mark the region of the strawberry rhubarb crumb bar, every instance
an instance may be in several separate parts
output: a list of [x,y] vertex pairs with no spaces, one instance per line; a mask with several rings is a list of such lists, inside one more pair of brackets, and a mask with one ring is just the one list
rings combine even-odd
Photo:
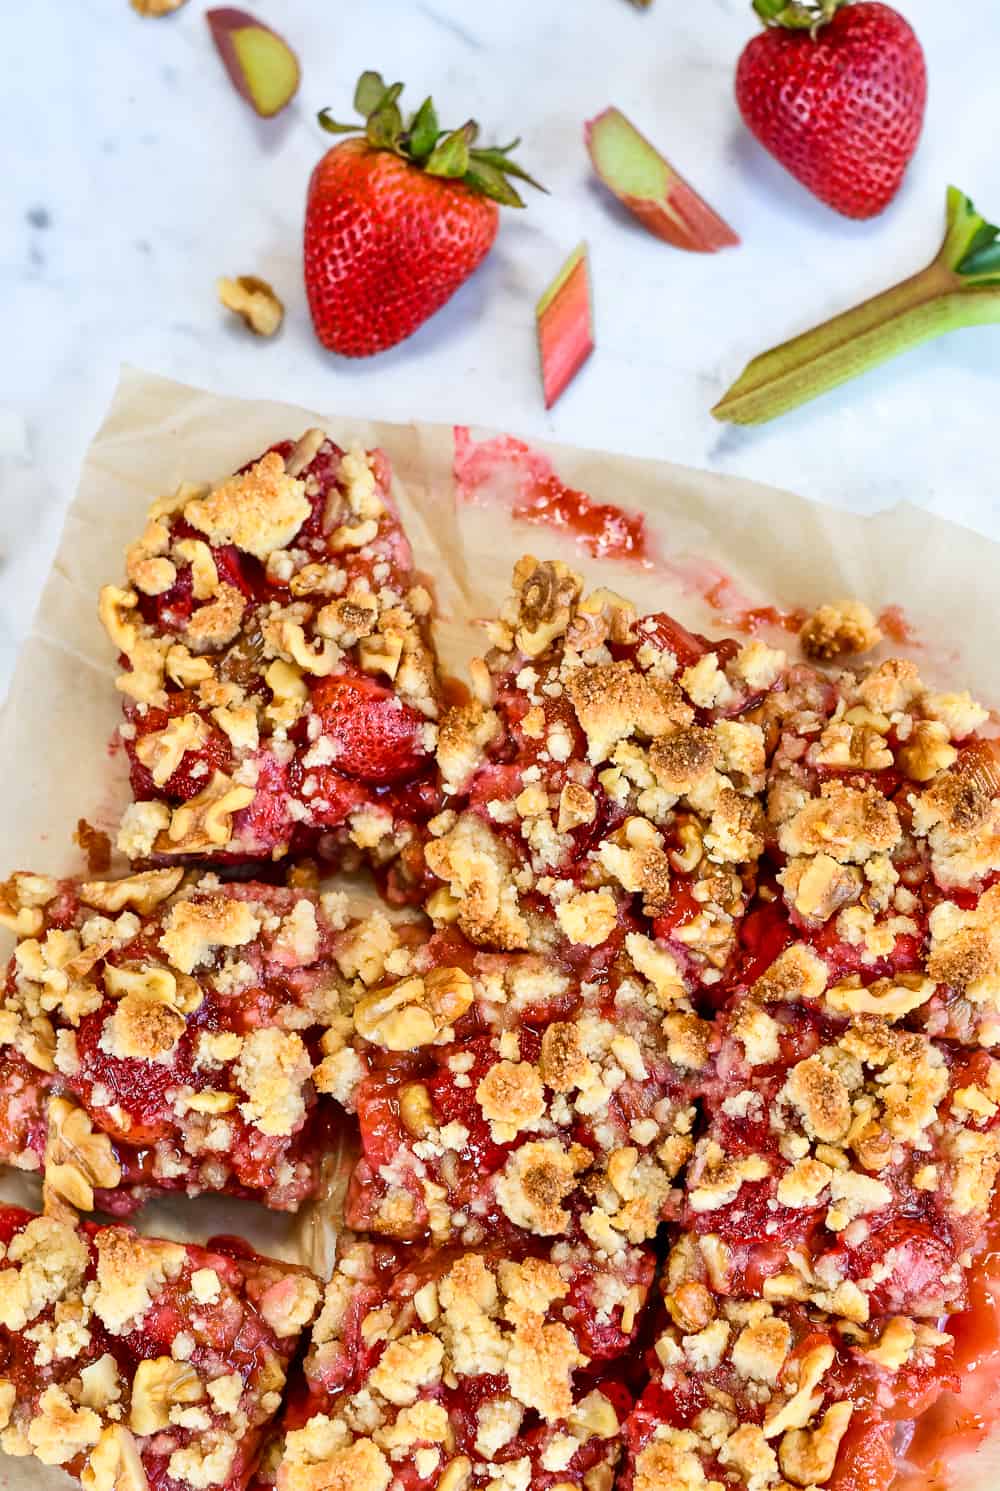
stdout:
[[[678,1179],[693,1150],[694,1093],[703,1083],[712,1040],[711,1026],[694,1014],[652,941],[637,933],[607,941],[584,983],[567,967],[538,954],[483,953],[453,929],[391,959],[404,976],[370,990],[353,1008],[356,1087],[345,1095],[339,1054],[332,1075],[359,1118],[363,1153],[349,1187],[348,1225],[392,1237],[479,1245],[485,1238],[583,1234],[612,1253],[653,1240],[661,1221],[679,1209]],[[325,1062],[314,1079],[322,1092],[329,1080]]]
[[635,1340],[646,1290],[622,1292],[613,1259],[601,1261],[591,1250],[562,1243],[533,1251],[434,1251],[406,1260],[379,1244],[358,1243],[345,1248],[327,1290],[304,1367],[306,1390],[288,1409],[283,1443],[275,1458],[278,1491],[323,1491],[334,1486],[367,1491],[460,1491],[515,1491],[610,1491],[621,1445],[620,1420],[632,1400],[620,1375],[621,1358]]
[[671,1258],[665,1283],[666,1309],[649,1356],[650,1380],[624,1427],[626,1455],[616,1486],[621,1491],[723,1491],[776,1491],[820,1487],[825,1491],[887,1491],[895,1476],[897,1435],[954,1380],[950,1370],[951,1338],[928,1323],[896,1315],[858,1326],[791,1304],[721,1300],[687,1273],[687,1247],[679,1246]]
[[507,950],[557,945],[578,964],[625,924],[656,938],[690,988],[717,983],[730,958],[764,847],[765,735],[756,717],[763,698],[783,680],[784,655],[761,644],[709,643],[664,615],[639,616],[633,606],[605,589],[584,597],[581,578],[565,566],[525,557],[515,567],[513,595],[488,631],[492,648],[471,666],[475,698],[449,711],[442,720],[437,755],[448,807],[431,822],[425,862],[443,884],[427,905],[432,918],[455,921],[472,942]]
[[242,1491],[255,1467],[263,1436],[279,1409],[290,1361],[319,1301],[320,1285],[303,1269],[259,1257],[249,1249],[219,1241],[204,1247],[149,1239],[121,1226],[72,1225],[6,1206],[0,1213],[0,1445],[7,1454],[31,1457],[74,1474],[89,1491]]
[[125,668],[118,681],[127,720],[121,732],[128,752],[135,802],[123,819],[118,845],[132,859],[179,856],[204,861],[250,861],[306,852],[336,859],[364,850],[382,861],[398,854],[436,802],[433,761],[439,700],[437,674],[429,637],[430,598],[413,574],[411,553],[392,500],[388,464],[380,452],[341,451],[320,430],[310,430],[296,443],[284,442],[217,487],[185,485],[152,505],[143,534],[128,550],[125,587],[109,585],[101,592],[100,616]]
[[250,883],[226,884],[170,866],[114,881],[62,881],[26,873],[10,877],[0,898],[0,920],[21,932],[0,1007],[0,1135],[4,1158],[25,1170],[43,1170],[47,1205],[128,1212],[154,1191],[219,1192],[255,1198],[271,1208],[294,1210],[316,1190],[332,1114],[329,1099],[318,1100],[311,1075],[322,1058],[332,1084],[338,1058],[320,1052],[321,1035],[332,1052],[346,994],[365,959],[366,927],[348,924],[342,897]]
[[965,1272],[971,1253],[981,1241],[1000,1164],[1000,1060],[893,1026],[875,1015],[861,1015],[848,1025],[787,1004],[766,1007],[747,999],[722,1021],[718,1087],[706,1096],[707,1125],[686,1176],[685,1222],[712,1242],[714,1279],[719,1290],[746,1296],[804,1300],[859,1324],[887,1312],[933,1318],[965,1307]]

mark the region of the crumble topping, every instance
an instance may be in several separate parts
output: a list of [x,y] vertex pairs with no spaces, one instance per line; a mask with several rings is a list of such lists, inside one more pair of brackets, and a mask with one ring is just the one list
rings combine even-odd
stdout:
[[804,654],[809,658],[828,661],[845,654],[859,654],[873,649],[883,639],[870,608],[856,600],[843,600],[832,604],[823,605],[808,618],[800,633],[800,641]]

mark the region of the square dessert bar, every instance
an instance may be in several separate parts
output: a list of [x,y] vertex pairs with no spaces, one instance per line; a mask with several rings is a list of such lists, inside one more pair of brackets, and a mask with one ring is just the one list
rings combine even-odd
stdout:
[[[1000,1165],[1000,1059],[896,1026],[876,1015],[859,1014],[850,1022],[789,1001],[765,1004],[748,997],[720,1020],[716,1079],[706,1089],[707,1130],[698,1141],[685,1183],[685,1221],[711,1248],[712,1276],[718,1290],[744,1296],[803,1300],[859,1324],[888,1312],[932,1318],[964,1308],[967,1263],[982,1240]],[[779,958],[786,974],[807,949],[795,946]]]
[[105,586],[99,613],[126,669],[118,680],[127,720],[121,732],[128,754],[135,801],[123,820],[118,844],[134,860],[166,856],[246,862],[306,853],[337,859],[364,849],[383,862],[399,853],[437,802],[433,757],[440,692],[429,634],[430,598],[413,574],[411,552],[393,504],[388,463],[379,452],[342,451],[318,430],[310,430],[295,444],[286,441],[216,487],[186,485],[152,505],[144,532],[127,552],[127,586]]
[[264,1434],[279,1409],[290,1361],[320,1299],[320,1285],[306,1270],[260,1257],[244,1246],[230,1247],[223,1239],[205,1247],[148,1239],[123,1226],[73,1226],[53,1217],[37,1217],[18,1208],[3,1207],[0,1214],[0,1447],[8,1454],[32,1457],[77,1476],[87,1491],[242,1491],[254,1470]]
[[712,1028],[692,1012],[669,956],[638,931],[606,940],[586,982],[555,957],[479,951],[453,928],[412,949],[397,949],[390,962],[403,976],[374,988],[353,1006],[354,1038],[348,1059],[340,1048],[314,1074],[319,1091],[334,1090],[358,1112],[363,1152],[348,1190],[347,1221],[354,1228],[400,1239],[479,1245],[492,1238],[584,1236],[611,1252],[647,1243],[679,1204],[678,1178],[693,1150],[694,1092],[705,1080]]
[[25,1170],[43,1170],[47,1204],[126,1213],[155,1191],[220,1192],[257,1199],[269,1207],[293,1211],[316,1190],[333,1114],[329,1100],[318,1100],[312,1078],[323,1033],[330,1048],[351,983],[363,958],[364,927],[349,926],[341,896],[187,875],[180,866],[146,871],[118,881],[64,881],[18,873],[3,886],[0,919],[20,932],[0,1007],[0,1148],[3,1158]]
[[768,691],[783,683],[785,655],[761,644],[709,643],[664,615],[638,616],[633,606],[605,589],[583,597],[581,578],[562,565],[526,558],[515,567],[513,596],[488,630],[492,648],[471,670],[475,697],[445,714],[436,755],[450,807],[431,823],[425,863],[443,884],[427,905],[436,920],[455,920],[472,942],[501,949],[537,948],[556,939],[577,962],[610,938],[619,924],[640,922],[676,960],[679,976],[692,987],[717,983],[734,949],[738,925],[756,883],[756,864],[764,848],[764,818],[758,796],[764,786],[766,740],[755,715]]
[[896,1434],[956,1381],[950,1367],[952,1338],[934,1326],[898,1315],[855,1326],[794,1304],[724,1300],[685,1273],[686,1244],[680,1244],[669,1262],[665,1310],[649,1358],[650,1380],[624,1426],[626,1452],[616,1485],[619,1491],[722,1491],[790,1491],[793,1486],[827,1491],[887,1491],[896,1476]]
[[635,1345],[652,1270],[636,1283],[621,1277],[615,1263],[585,1246],[562,1243],[512,1252],[437,1250],[404,1259],[383,1245],[359,1242],[344,1250],[328,1287],[304,1365],[306,1391],[294,1400],[286,1417],[284,1439],[274,1455],[278,1491],[318,1491],[335,1486],[361,1491],[460,1491],[610,1491],[621,1444],[620,1421],[631,1402],[622,1360]]

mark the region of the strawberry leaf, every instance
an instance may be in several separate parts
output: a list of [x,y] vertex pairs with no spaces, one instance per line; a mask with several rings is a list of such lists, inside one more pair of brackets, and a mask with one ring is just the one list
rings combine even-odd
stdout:
[[363,134],[372,149],[390,151],[417,169],[446,180],[461,180],[472,190],[502,204],[523,208],[524,203],[510,178],[522,181],[541,191],[546,189],[509,155],[521,143],[518,138],[503,146],[475,147],[480,132],[477,121],[470,119],[458,129],[442,132],[433,100],[428,96],[405,124],[398,101],[405,85],[399,82],[387,86],[381,74],[373,70],[362,72],[355,89],[354,106],[365,122],[357,127],[340,122],[325,108],[317,116],[320,127],[332,135]]
[[361,75],[356,86],[354,97],[354,106],[359,115],[366,119],[378,109],[387,90],[387,86],[379,73],[374,71],[365,71]]
[[323,109],[317,116],[318,123],[326,131],[332,134],[358,134],[358,126],[354,124],[347,124],[336,121],[330,116],[329,109]]
[[518,193],[508,180],[501,169],[490,163],[482,160],[478,153],[474,153],[462,178],[466,184],[502,205],[523,208],[525,204]]
[[469,169],[470,157],[466,126],[447,135],[439,142],[424,165],[424,170],[430,175],[452,179],[461,179]]
[[547,194],[547,189],[519,165],[508,157],[508,152],[516,148],[522,143],[518,137],[510,145],[502,147],[477,148],[471,152],[471,158],[475,163],[489,165],[495,167],[507,176],[522,180],[539,190]]
[[397,104],[386,94],[386,101],[368,118],[365,132],[369,143],[376,148],[396,150],[403,127],[402,116]]
[[411,120],[408,133],[408,148],[411,156],[417,163],[424,164],[437,144],[440,133],[439,123],[432,99],[428,96]]

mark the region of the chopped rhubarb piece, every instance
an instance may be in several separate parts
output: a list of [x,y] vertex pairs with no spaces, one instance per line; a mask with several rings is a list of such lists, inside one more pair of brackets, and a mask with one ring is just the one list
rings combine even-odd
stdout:
[[586,244],[581,244],[569,257],[552,283],[539,300],[536,309],[537,329],[546,409],[553,406],[593,352],[595,346],[589,258]]
[[361,1242],[346,1246],[328,1288],[304,1364],[306,1391],[292,1400],[285,1418],[284,1440],[273,1456],[278,1491],[315,1491],[315,1487],[396,1486],[412,1491],[506,1486],[551,1491],[558,1486],[610,1487],[621,1446],[619,1422],[632,1404],[623,1364],[643,1319],[648,1276],[637,1283],[626,1264],[581,1244],[497,1252],[492,1247],[401,1256],[384,1246]]
[[[329,1098],[317,1098],[311,1078],[322,1034],[338,1027],[340,1000],[347,1011],[356,998],[336,962],[354,970],[368,931],[373,948],[391,945],[387,926],[347,926],[337,906],[307,892],[254,884],[181,886],[182,870],[174,866],[116,881],[62,882],[40,876],[14,875],[4,888],[4,921],[20,921],[24,932],[7,976],[0,1053],[0,1157],[23,1168],[43,1171],[46,1205],[56,1214],[95,1208],[125,1215],[158,1191],[219,1192],[255,1199],[274,1209],[295,1210],[315,1192],[337,1117]],[[340,1058],[328,1033],[324,1060],[328,1087],[337,1093]]]
[[131,860],[254,862],[305,854],[336,862],[370,850],[378,865],[386,867],[439,805],[432,758],[440,691],[429,630],[430,596],[415,580],[411,552],[394,507],[388,464],[379,452],[341,451],[320,430],[310,430],[296,443],[284,442],[215,488],[187,485],[153,504],[144,533],[126,555],[127,588],[104,587],[100,616],[127,669],[118,681],[126,717],[123,734],[136,801],[123,820],[118,846]]
[[738,236],[617,108],[609,108],[585,125],[585,139],[594,167],[603,182],[652,233],[677,247],[694,252],[714,252],[740,243]]
[[229,6],[206,11],[206,20],[231,82],[242,98],[262,117],[270,117],[280,112],[296,94],[300,81],[300,67],[296,55],[280,35],[244,11]]
[[243,1491],[255,1469],[263,1437],[278,1410],[289,1364],[320,1299],[320,1285],[306,1270],[257,1256],[247,1245],[217,1238],[204,1247],[150,1239],[122,1226],[74,1228],[56,1218],[0,1207],[0,1237],[5,1253],[0,1272],[0,1393],[3,1403],[2,1448],[69,1471],[91,1491],[169,1488],[173,1491]]

